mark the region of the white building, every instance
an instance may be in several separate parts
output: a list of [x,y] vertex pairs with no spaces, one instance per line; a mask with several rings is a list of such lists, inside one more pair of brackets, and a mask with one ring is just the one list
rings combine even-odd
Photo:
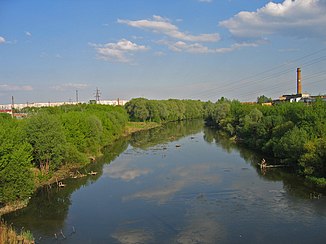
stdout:
[[[15,102],[14,107],[16,109],[21,109],[27,107],[53,107],[65,105],[75,105],[78,103],[74,102],[45,102],[45,103],[29,102],[31,103],[17,104]],[[97,103],[99,104],[116,106],[117,105],[121,105],[121,106],[125,105],[128,101],[129,100],[122,100],[119,99],[115,100],[101,100]],[[4,104],[0,105],[0,110],[11,110],[12,106],[12,104]],[[82,103],[86,103],[84,102],[79,102]]]

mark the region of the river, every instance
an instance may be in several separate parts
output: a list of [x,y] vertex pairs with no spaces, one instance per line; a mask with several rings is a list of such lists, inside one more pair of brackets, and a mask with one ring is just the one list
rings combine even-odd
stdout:
[[213,129],[205,127],[202,121],[187,122],[167,124],[163,127],[135,134],[129,138],[121,139],[112,147],[105,148],[103,157],[81,172],[97,171],[98,175],[65,180],[66,187],[60,189],[55,186],[42,188],[33,196],[27,208],[4,216],[6,221],[19,229],[23,228],[31,231],[37,243],[326,243],[326,202],[325,191],[315,189],[287,170],[281,169],[269,169],[264,173],[255,165],[263,159],[261,155],[234,144]]

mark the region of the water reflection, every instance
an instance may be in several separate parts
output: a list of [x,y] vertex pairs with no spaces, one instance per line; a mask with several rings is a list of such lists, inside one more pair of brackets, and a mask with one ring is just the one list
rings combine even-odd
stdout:
[[280,164],[276,159],[268,157],[253,151],[243,146],[240,146],[237,144],[225,134],[211,127],[204,127],[204,140],[209,143],[214,143],[219,146],[229,153],[231,153],[234,151],[239,152],[240,156],[256,170],[257,174],[265,180],[276,182],[283,181],[284,189],[288,193],[296,197],[305,198],[303,199],[319,198],[323,195],[326,196],[326,189],[320,188],[319,189],[314,186],[310,184],[302,178],[296,176],[293,168],[274,169],[270,169],[263,171],[258,167],[258,163],[260,163],[263,158],[266,158],[269,163],[274,164]]
[[118,241],[120,243],[126,244],[143,243],[150,243],[154,242],[152,233],[143,229],[125,229],[127,230],[120,229],[116,233],[112,234],[112,237]]
[[[68,214],[70,205],[72,204],[71,199],[71,194],[76,191],[82,188],[87,187],[101,177],[103,166],[106,162],[110,162],[114,159],[127,148],[128,144],[127,139],[120,139],[113,145],[104,149],[103,154],[97,161],[97,163],[89,165],[82,169],[79,169],[78,172],[87,176],[75,179],[66,179],[64,182],[67,187],[60,188],[55,184],[42,187],[33,195],[27,207],[5,216],[5,219],[9,222],[13,222],[18,230],[22,228],[22,227],[28,230],[35,230],[36,236],[51,236],[51,239],[63,238],[61,232],[65,226],[65,220]],[[96,175],[87,175],[91,171],[95,171],[99,173]],[[73,231],[73,226],[70,226],[69,231],[70,235]]]
[[160,184],[157,186],[136,193],[124,199],[131,199],[140,198],[148,200],[153,200],[161,204],[165,203],[173,197],[174,197],[176,193],[181,192],[183,189],[192,185],[203,184],[213,184],[218,182],[219,178],[217,175],[210,173],[210,165],[206,164],[199,165],[192,165],[181,167],[176,167],[175,169],[171,169],[167,175],[169,176],[160,175],[158,181],[160,182],[164,182],[164,184]]
[[142,169],[137,168],[133,168],[130,162],[131,161],[123,161],[118,164],[113,164],[112,166],[105,169],[104,174],[114,179],[118,179],[126,181],[130,181],[135,179],[136,178],[147,174],[151,172],[152,171],[148,168]]
[[178,122],[168,123],[161,127],[155,128],[149,131],[136,133],[133,136],[130,141],[131,145],[136,148],[145,149],[158,145],[165,144],[170,142],[175,141],[188,135],[195,134],[201,131],[203,127],[204,123],[202,120],[193,120],[191,121],[184,121]]

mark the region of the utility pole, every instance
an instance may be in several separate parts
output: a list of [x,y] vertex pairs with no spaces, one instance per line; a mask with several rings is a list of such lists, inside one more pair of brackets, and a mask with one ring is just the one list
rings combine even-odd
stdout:
[[12,96],[12,97],[11,101],[12,99],[11,110],[11,114],[13,118],[14,116],[14,96]]
[[78,90],[76,90],[76,104],[78,104]]
[[101,95],[100,91],[97,87],[96,90],[95,97],[96,103],[99,103],[100,99],[100,95]]

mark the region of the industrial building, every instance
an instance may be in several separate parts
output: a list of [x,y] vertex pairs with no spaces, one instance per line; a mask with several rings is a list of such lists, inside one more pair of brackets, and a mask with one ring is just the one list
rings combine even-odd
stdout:
[[283,95],[278,98],[280,99],[273,100],[273,103],[288,102],[299,102],[310,103],[316,101],[317,98],[321,98],[322,100],[326,101],[326,95],[311,96],[310,94],[306,93],[302,93],[302,83],[301,68],[297,68],[297,78],[296,82],[297,92],[296,94],[287,95]]

